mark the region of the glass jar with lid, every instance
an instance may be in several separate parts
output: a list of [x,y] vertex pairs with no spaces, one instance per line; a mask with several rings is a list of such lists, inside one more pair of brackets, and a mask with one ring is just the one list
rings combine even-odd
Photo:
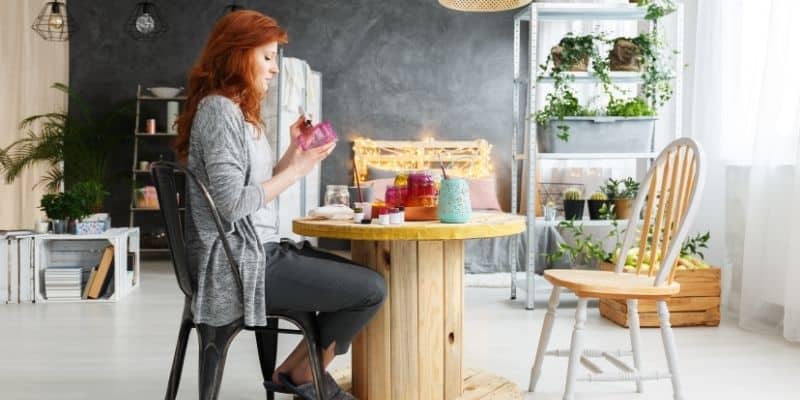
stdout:
[[324,200],[324,206],[335,205],[340,205],[349,206],[349,191],[347,185],[327,185]]

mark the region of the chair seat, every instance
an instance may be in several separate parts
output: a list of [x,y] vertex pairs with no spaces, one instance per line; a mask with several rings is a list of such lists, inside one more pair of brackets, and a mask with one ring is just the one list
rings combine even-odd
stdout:
[[633,273],[622,273],[618,274],[612,271],[578,270],[547,270],[544,274],[544,278],[554,285],[570,289],[579,297],[623,299],[661,299],[670,297],[680,292],[680,284],[675,282],[657,287],[653,286],[654,278],[643,275],[637,275]]

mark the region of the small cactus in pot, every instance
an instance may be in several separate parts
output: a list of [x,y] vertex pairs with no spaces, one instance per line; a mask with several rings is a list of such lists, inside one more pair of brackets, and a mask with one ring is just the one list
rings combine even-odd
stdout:
[[581,190],[576,187],[570,187],[563,194],[564,211],[565,219],[570,220],[574,219],[579,220],[583,219],[583,214],[585,201],[582,194]]
[[[609,218],[614,218],[613,213],[610,212],[613,202],[614,201],[609,201],[607,195],[604,193],[599,191],[592,194],[588,200],[588,204],[590,219],[595,220],[604,219],[604,217]],[[604,214],[601,210],[605,211],[605,216]]]

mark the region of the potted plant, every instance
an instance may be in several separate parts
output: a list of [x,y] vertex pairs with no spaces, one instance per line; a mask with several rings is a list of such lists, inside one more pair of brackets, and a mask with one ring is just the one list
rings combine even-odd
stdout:
[[69,190],[74,193],[85,205],[92,213],[102,212],[103,202],[109,194],[104,188],[102,184],[96,181],[88,180],[77,183]]
[[115,107],[107,113],[94,116],[80,96],[63,84],[55,83],[52,88],[67,94],[75,106],[73,113],[57,112],[31,116],[21,122],[20,129],[26,132],[25,136],[0,150],[0,173],[8,183],[13,182],[24,169],[39,163],[45,163],[49,168],[38,184],[44,185],[48,192],[55,193],[59,191],[63,183],[67,187],[84,180],[103,182],[108,170],[108,164],[114,150],[130,136],[116,134],[120,119],[129,115],[130,107],[128,103]]
[[582,197],[582,192],[577,188],[573,187],[566,190],[563,195],[564,213],[565,219],[570,220],[580,220],[583,218],[583,214],[585,201]]
[[606,194],[599,191],[594,193],[593,193],[587,201],[588,205],[590,219],[594,220],[607,219],[614,219],[612,206],[614,202],[610,202]]
[[588,70],[589,59],[596,53],[595,42],[594,44],[595,36],[591,35],[577,36],[570,32],[565,37],[560,40],[558,45],[551,48],[550,57],[553,63],[553,67],[555,71],[561,71],[584,72]]
[[52,194],[54,193],[47,193],[41,199],[39,208],[45,212],[49,220],[50,220],[53,232],[57,234],[61,234],[66,232],[66,223],[67,213],[63,193]]
[[630,176],[619,182],[623,185],[623,189],[618,192],[618,196],[614,200],[615,210],[617,218],[622,219],[630,219],[632,204],[638,194],[640,183],[636,181]]

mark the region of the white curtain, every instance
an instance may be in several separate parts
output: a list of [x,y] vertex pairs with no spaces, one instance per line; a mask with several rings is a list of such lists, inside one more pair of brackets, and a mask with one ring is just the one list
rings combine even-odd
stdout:
[[[5,147],[23,135],[18,128],[20,121],[29,116],[45,113],[66,110],[67,101],[66,96],[49,87],[55,82],[68,83],[68,44],[64,42],[47,42],[31,29],[32,23],[46,2],[29,0],[2,0],[0,6],[0,81],[0,146]],[[46,169],[43,165],[28,170],[12,184],[6,184],[4,179],[0,182],[0,229],[27,228],[32,229],[35,220],[44,216],[38,208],[43,189],[32,189]]]
[[692,70],[688,81],[686,133],[698,139],[705,148],[710,168],[702,209],[695,225],[712,231],[711,261],[723,266],[725,304],[738,316],[740,327],[761,332],[776,332],[791,341],[800,341],[800,271],[796,248],[800,240],[800,213],[796,210],[800,200],[800,75],[796,70],[800,64],[800,56],[796,42],[800,34],[800,2],[792,0],[704,0],[696,2],[695,44],[687,59]]

